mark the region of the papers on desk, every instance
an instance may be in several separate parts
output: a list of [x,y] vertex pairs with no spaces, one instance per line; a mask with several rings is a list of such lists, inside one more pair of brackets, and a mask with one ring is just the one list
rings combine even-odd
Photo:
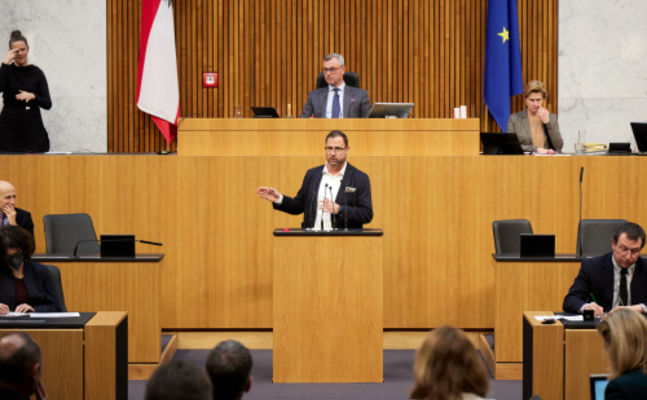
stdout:
[[582,315],[570,316],[566,316],[553,315],[549,316],[535,316],[535,319],[539,321],[550,320],[559,320],[578,321],[583,321],[583,317]]
[[53,312],[31,313],[20,313],[10,312],[4,316],[11,317],[22,317],[27,316],[31,318],[63,318],[80,317],[80,313],[76,312]]

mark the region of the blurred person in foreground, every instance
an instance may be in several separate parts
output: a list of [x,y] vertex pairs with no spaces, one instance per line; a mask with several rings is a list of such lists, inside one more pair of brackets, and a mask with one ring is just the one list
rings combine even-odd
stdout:
[[417,352],[413,370],[415,379],[415,385],[411,391],[409,398],[417,400],[476,400],[485,398],[489,388],[489,381],[488,374],[476,350],[463,331],[449,326],[443,326],[430,332],[421,347]]
[[639,313],[633,310],[625,308],[611,311],[598,325],[597,329],[601,335],[610,361],[610,380],[605,390],[605,400],[639,400],[647,398],[647,320]]
[[157,368],[147,383],[144,400],[213,400],[211,384],[205,370],[193,364],[180,360],[174,360]]
[[37,400],[47,400],[47,395],[41,380],[41,371],[42,359],[40,346],[33,340],[29,334],[22,332],[12,332],[4,335],[0,340],[0,399],[7,400],[27,400],[34,394]]

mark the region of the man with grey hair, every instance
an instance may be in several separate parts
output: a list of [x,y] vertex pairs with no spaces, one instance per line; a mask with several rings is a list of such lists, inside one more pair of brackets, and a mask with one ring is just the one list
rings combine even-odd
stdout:
[[306,103],[299,118],[367,118],[372,108],[367,91],[358,88],[346,85],[343,78],[346,71],[344,57],[339,54],[332,53],[324,56],[322,73],[328,85],[312,91],[308,94]]
[[0,180],[0,227],[7,225],[19,226],[28,231],[33,235],[34,231],[34,226],[30,212],[15,207],[16,190],[12,184],[4,180]]
[[212,388],[209,378],[203,368],[182,360],[173,360],[157,368],[153,374],[147,382],[144,400],[212,400]]
[[227,340],[220,343],[213,349],[209,353],[205,365],[213,387],[213,400],[240,400],[244,394],[250,390],[252,383],[251,368],[252,370],[253,362],[250,352],[244,345],[237,341],[233,340]]
[[19,400],[28,400],[32,394],[35,394],[37,400],[48,400],[40,378],[41,374],[41,353],[40,346],[27,333],[19,332],[12,332],[4,335],[0,340],[0,399]]

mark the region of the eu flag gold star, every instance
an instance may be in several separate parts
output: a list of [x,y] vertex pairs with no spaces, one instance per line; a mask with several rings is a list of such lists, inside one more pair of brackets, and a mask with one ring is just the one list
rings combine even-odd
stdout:
[[509,31],[504,27],[503,26],[503,31],[499,33],[497,35],[502,37],[502,44],[509,40]]

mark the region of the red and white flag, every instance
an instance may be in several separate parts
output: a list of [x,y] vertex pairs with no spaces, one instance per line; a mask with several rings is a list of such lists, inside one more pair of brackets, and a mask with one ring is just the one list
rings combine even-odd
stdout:
[[169,145],[176,136],[177,132],[177,121],[180,116],[179,101],[179,89],[172,6],[172,0],[143,0],[142,11],[138,76],[137,105],[139,109],[149,114],[164,136]]

